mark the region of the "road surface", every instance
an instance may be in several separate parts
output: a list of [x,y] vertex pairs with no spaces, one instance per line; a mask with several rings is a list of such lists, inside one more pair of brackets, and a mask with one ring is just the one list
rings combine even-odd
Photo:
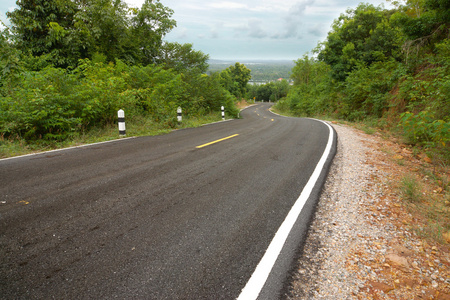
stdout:
[[[260,299],[275,299],[281,295],[287,276],[306,230],[310,217],[335,150],[336,138],[330,138],[331,128],[316,120],[281,117],[268,111],[270,104],[259,104],[241,111],[242,118],[192,129],[179,130],[163,136],[131,138],[118,141],[4,160],[0,160],[0,299],[234,299],[239,297],[249,281],[279,229],[313,173],[319,160],[325,155],[325,167],[306,202],[274,264],[257,294]],[[331,154],[323,155],[326,148],[332,140]]]

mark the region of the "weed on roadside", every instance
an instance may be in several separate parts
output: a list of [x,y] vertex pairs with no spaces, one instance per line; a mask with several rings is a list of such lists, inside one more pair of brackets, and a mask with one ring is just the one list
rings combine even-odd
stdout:
[[410,203],[417,203],[421,201],[422,199],[421,191],[421,187],[419,183],[416,178],[412,175],[411,174],[407,174],[401,179],[400,184],[400,189],[402,193],[402,198],[406,201]]

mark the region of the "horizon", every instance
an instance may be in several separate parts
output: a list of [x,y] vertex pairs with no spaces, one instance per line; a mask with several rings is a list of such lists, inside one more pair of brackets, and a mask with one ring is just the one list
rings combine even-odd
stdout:
[[250,63],[259,62],[285,62],[285,63],[289,62],[293,64],[295,64],[295,60],[287,59],[279,58],[281,59],[272,59],[268,58],[264,59],[252,58],[242,58],[244,59],[234,58],[225,59],[219,58],[210,58],[209,57],[208,62],[213,61],[228,63],[229,62],[240,62],[238,63],[247,62],[252,62]]

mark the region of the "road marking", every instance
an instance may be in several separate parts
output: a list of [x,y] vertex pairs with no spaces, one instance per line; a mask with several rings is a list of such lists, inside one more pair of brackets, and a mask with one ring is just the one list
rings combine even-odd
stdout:
[[51,150],[40,152],[33,153],[17,156],[16,156],[5,158],[0,159],[0,161],[12,160],[15,159],[40,155],[54,152],[58,152],[68,150],[82,148],[98,145],[103,144],[118,142],[136,138],[137,137],[130,137],[126,138],[123,138],[112,140],[107,141],[81,145],[58,149]]
[[330,125],[322,121],[322,122],[328,126],[330,132],[327,144],[322,156],[307,183],[301,193],[299,197],[294,204],[283,222],[279,228],[261,260],[260,261],[246,285],[241,292],[237,300],[253,300],[257,299],[263,287],[266,282],[275,263],[291,231],[312,191],[322,171],[325,163],[331,151],[334,137],[334,132]]
[[195,147],[199,149],[216,143],[232,138],[237,136],[240,134],[235,134],[230,136],[220,139],[211,142]]

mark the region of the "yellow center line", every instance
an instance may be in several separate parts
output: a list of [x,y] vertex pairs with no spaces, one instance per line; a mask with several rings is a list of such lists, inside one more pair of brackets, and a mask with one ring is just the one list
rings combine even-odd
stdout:
[[240,134],[235,134],[230,136],[220,139],[211,142],[195,147],[199,149],[216,143],[232,138],[237,136]]

